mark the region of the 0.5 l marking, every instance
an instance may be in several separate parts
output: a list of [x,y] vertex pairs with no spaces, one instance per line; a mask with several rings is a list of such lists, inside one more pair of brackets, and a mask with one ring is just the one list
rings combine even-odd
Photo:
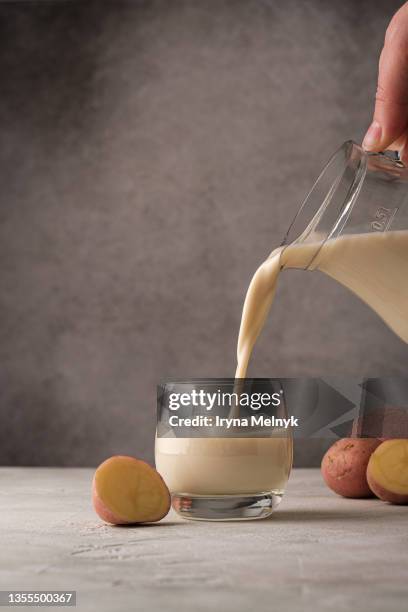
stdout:
[[375,220],[371,222],[370,226],[373,231],[378,231],[382,232],[388,230],[394,218],[397,211],[398,211],[398,207],[392,209],[384,207],[379,207],[376,212],[374,216]]

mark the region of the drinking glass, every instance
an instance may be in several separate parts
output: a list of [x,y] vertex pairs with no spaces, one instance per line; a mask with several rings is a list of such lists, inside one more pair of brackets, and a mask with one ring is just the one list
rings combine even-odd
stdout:
[[[197,379],[162,383],[158,388],[158,415],[155,450],[156,467],[168,486],[172,496],[172,506],[180,516],[190,519],[213,520],[239,520],[265,518],[271,514],[282,500],[292,465],[293,444],[291,428],[282,426],[283,420],[288,418],[281,381],[276,379]],[[198,397],[206,397],[218,398],[214,405],[189,402],[188,398]],[[261,397],[274,398],[277,405],[262,405]],[[243,405],[244,398],[251,405]]]

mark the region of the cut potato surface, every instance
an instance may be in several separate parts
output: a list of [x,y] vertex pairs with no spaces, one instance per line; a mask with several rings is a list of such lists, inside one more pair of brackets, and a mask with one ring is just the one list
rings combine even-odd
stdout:
[[396,504],[408,504],[408,439],[395,439],[383,442],[371,456],[367,469],[367,479],[370,487],[376,496],[383,500]]
[[133,457],[123,456],[114,456],[103,462],[96,470],[93,481],[93,502],[95,510],[100,517],[107,522],[114,524],[126,524],[150,522],[158,521],[168,513],[170,506],[170,495],[166,485],[157,471],[146,463]]

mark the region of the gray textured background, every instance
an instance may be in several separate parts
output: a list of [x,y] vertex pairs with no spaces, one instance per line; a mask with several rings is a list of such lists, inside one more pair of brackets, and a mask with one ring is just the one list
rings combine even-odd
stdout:
[[[346,138],[361,140],[371,116],[378,58],[387,22],[402,2],[387,0],[166,1],[0,3],[0,162],[1,184],[0,231],[0,464],[93,465],[112,453],[130,453],[152,459],[155,418],[155,386],[159,380],[173,377],[233,375],[240,311],[247,284],[257,264],[278,244],[312,181],[331,152]],[[289,272],[282,277],[276,306],[250,366],[253,376],[346,374],[363,375],[405,374],[408,350],[358,298],[318,273]],[[321,453],[320,442],[297,447],[297,463],[316,463]]]

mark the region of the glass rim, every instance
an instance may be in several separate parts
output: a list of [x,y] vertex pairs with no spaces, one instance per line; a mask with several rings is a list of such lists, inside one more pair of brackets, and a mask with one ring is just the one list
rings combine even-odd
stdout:
[[175,384],[179,385],[186,384],[205,384],[209,385],[214,384],[214,385],[221,384],[235,384],[236,381],[254,382],[261,383],[270,383],[271,381],[278,382],[282,382],[282,377],[263,377],[259,378],[255,377],[240,378],[236,378],[232,377],[228,378],[202,377],[203,378],[198,377],[189,379],[185,378],[160,381],[158,384],[159,387],[163,387],[167,385]]

